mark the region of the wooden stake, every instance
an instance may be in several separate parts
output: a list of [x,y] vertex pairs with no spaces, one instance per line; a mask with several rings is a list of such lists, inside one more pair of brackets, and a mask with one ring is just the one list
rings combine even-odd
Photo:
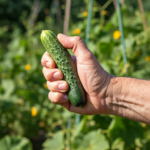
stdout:
[[65,13],[64,26],[63,33],[67,35],[69,26],[69,20],[70,14],[71,0],[66,0],[66,4]]
[[113,0],[113,4],[116,11],[117,9],[117,7],[116,0]]

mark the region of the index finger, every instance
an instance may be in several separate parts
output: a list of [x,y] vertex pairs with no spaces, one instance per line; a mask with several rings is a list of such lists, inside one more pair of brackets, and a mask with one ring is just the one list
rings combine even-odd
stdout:
[[49,52],[45,52],[42,57],[41,62],[41,63],[44,67],[52,69],[56,67],[56,65],[54,61],[50,56],[48,53]]

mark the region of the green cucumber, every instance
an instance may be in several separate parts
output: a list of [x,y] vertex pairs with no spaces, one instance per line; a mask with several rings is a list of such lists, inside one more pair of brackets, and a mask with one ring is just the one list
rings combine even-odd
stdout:
[[86,100],[86,94],[84,89],[80,80],[77,72],[76,67],[67,49],[63,47],[61,43],[58,40],[56,36],[52,31],[48,30],[43,30],[41,34],[41,40],[45,48],[49,54],[55,62],[57,66],[62,72],[64,76],[63,80],[67,81],[68,85],[69,85],[69,89],[67,92],[67,93],[72,104],[77,107],[81,107],[85,104]]

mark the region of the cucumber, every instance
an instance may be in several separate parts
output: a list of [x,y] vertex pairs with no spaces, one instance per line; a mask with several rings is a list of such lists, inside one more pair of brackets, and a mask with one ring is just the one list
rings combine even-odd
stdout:
[[62,72],[64,77],[63,76],[63,80],[67,81],[68,85],[69,85],[69,89],[67,92],[70,101],[74,106],[78,107],[82,107],[86,102],[86,94],[84,89],[80,80],[77,72],[76,67],[67,49],[63,47],[61,43],[58,40],[56,36],[52,31],[48,30],[43,30],[41,34],[41,40],[45,48],[49,54],[55,62],[57,66]]

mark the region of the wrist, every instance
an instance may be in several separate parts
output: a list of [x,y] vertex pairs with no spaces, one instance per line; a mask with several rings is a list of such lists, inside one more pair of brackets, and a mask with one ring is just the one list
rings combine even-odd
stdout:
[[113,93],[113,85],[114,79],[117,77],[110,75],[112,74],[110,74],[106,72],[105,81],[103,85],[100,89],[98,97],[100,104],[99,114],[110,114],[110,108],[111,110],[110,102],[111,102],[113,98],[112,99]]
[[111,75],[111,77],[107,88],[106,91],[104,99],[105,103],[105,113],[111,115],[115,115],[117,110],[116,107],[115,108],[113,104],[116,103],[117,103],[117,101],[116,96],[120,95],[120,90],[118,89],[121,89],[121,84],[119,87],[118,85],[119,77],[116,77]]

